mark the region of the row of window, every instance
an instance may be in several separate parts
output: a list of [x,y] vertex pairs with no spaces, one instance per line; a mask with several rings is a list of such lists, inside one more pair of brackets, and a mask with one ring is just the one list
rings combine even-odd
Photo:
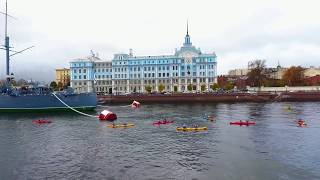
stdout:
[[[87,71],[87,69],[78,69],[78,72],[81,73],[83,72],[84,73],[88,72]],[[77,69],[73,69],[73,73],[77,73]]]
[[97,71],[98,73],[103,72],[112,72],[112,69],[110,68],[101,69],[99,68],[100,69],[96,69],[94,70],[95,74]]
[[96,80],[98,77],[98,79],[103,78],[103,79],[106,78],[112,78],[112,75],[95,75]]
[[[76,76],[75,74],[73,78],[74,79],[82,79],[82,75]],[[83,75],[83,79],[85,79],[86,81],[87,77],[86,75],[85,75]]]

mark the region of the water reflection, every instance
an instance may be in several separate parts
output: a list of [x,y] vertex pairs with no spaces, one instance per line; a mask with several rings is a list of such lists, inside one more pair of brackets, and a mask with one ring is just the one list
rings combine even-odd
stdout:
[[[141,109],[122,108],[115,106],[107,108],[117,113],[118,117],[117,123],[129,122],[135,124],[135,128],[119,129],[108,128],[106,123],[93,118],[80,116],[74,113],[14,114],[0,114],[0,147],[5,147],[0,149],[0,179],[102,179],[246,179],[319,179],[320,175],[317,170],[320,166],[318,137],[320,128],[318,103],[229,103],[211,104],[157,104],[143,105]],[[179,132],[175,130],[184,124],[188,126],[196,125],[209,127],[209,131],[193,132]],[[229,126],[230,121],[248,120],[257,122],[256,126]],[[170,125],[152,126],[153,122],[166,117],[174,118],[175,123]],[[41,117],[50,118],[54,123],[38,126],[31,121]],[[308,124],[308,128],[298,128],[294,122],[300,117],[306,120]],[[216,120],[211,122],[203,118],[205,114],[214,115]],[[106,108],[98,108],[96,114]]]

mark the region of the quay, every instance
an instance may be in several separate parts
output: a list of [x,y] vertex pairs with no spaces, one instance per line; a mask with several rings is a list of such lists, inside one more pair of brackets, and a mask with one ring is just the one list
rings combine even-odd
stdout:
[[320,101],[320,92],[289,92],[273,93],[269,92],[257,93],[253,93],[240,92],[236,93],[198,93],[200,94],[192,93],[184,93],[162,94],[138,94],[116,95],[98,95],[99,104],[118,103],[130,103],[134,100],[138,101],[142,103],[173,103],[196,102],[216,103],[223,102],[235,103],[238,102],[282,102],[305,101]]

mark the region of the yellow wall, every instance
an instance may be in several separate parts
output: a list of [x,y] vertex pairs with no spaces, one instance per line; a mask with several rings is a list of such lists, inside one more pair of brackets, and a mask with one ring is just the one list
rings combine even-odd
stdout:
[[60,82],[64,85],[62,86],[66,86],[70,81],[70,69],[64,68],[62,69],[56,69],[56,83],[58,84]]

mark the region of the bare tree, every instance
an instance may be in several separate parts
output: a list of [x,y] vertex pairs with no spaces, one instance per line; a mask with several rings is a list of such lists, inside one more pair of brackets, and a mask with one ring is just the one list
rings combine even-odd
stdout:
[[265,69],[266,69],[265,60],[260,60],[258,59],[248,63],[248,67],[250,71],[247,75],[248,77],[249,83],[250,81],[250,86],[259,87],[261,87],[266,78]]

